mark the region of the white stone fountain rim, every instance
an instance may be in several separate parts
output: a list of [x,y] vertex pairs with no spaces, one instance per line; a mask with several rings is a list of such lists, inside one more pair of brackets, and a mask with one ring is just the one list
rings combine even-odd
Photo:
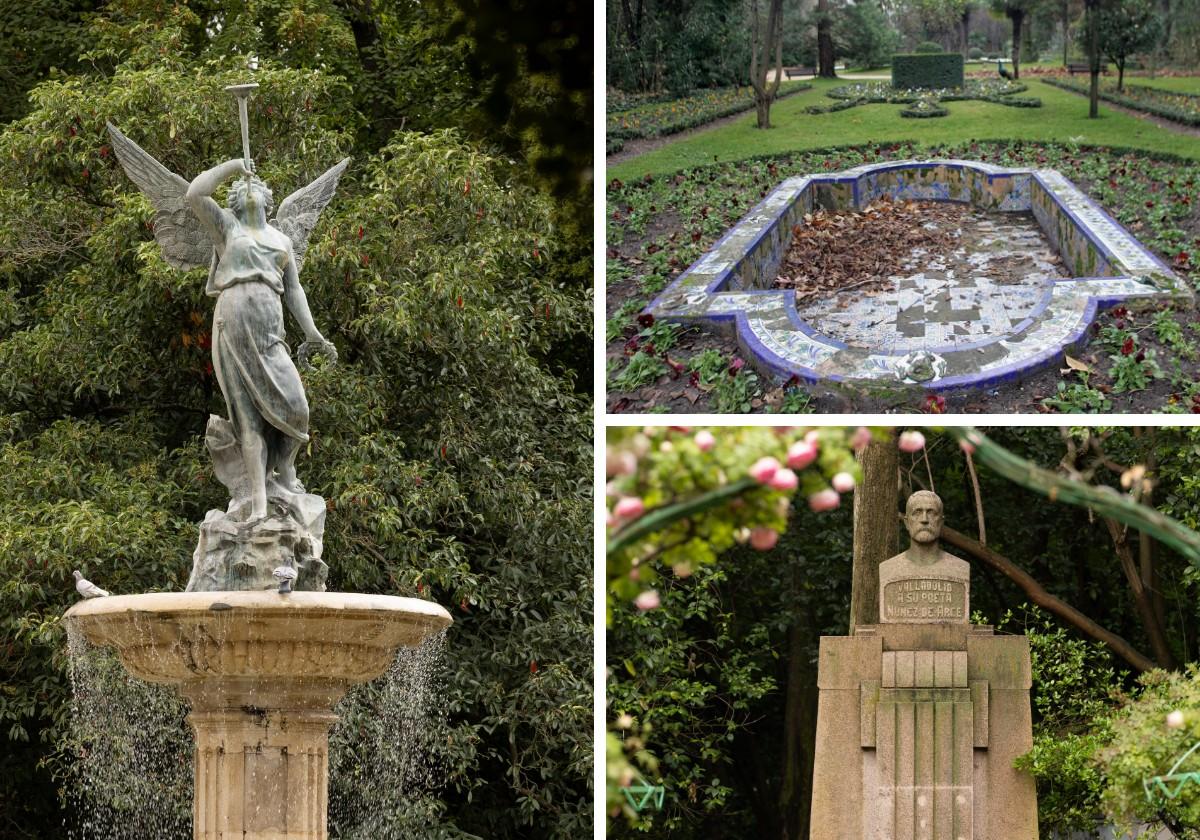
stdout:
[[84,600],[71,607],[66,614],[67,618],[108,615],[128,612],[165,614],[219,612],[230,610],[253,610],[257,615],[277,613],[284,618],[290,613],[297,616],[320,612],[373,614],[394,613],[413,618],[422,616],[447,626],[454,622],[448,611],[438,603],[417,598],[358,593],[297,591],[284,595],[271,591],[237,591],[233,592],[173,592],[118,595]]

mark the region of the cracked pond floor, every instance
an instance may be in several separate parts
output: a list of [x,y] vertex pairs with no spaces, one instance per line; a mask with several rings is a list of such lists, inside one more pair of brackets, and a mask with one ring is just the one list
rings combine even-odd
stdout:
[[[1057,254],[1030,213],[1003,213],[981,210],[965,205],[919,202],[910,207],[914,225],[926,234],[923,244],[879,256],[894,258],[893,273],[867,271],[865,277],[851,276],[841,289],[804,292],[797,285],[796,308],[800,317],[851,348],[898,353],[960,350],[1010,334],[1033,314],[1056,280],[1068,277]],[[854,246],[870,253],[872,231],[867,227]],[[775,284],[784,288],[795,283],[784,277]]]

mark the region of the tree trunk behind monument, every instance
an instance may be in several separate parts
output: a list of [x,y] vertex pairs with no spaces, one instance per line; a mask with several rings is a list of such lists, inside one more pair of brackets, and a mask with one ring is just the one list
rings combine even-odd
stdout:
[[899,552],[897,514],[899,508],[898,451],[895,438],[884,441],[872,440],[859,456],[863,479],[854,494],[853,523],[853,554],[851,608],[849,634],[853,635],[857,625],[875,624],[879,622],[879,564]]

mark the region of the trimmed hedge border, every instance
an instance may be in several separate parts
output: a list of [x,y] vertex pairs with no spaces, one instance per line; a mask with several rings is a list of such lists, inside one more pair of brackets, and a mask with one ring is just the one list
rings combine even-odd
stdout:
[[[1135,84],[1131,83],[1130,77],[1126,76],[1126,83],[1127,87],[1137,89],[1144,89],[1167,95],[1200,100],[1200,93],[1194,93],[1182,91],[1177,91],[1159,87],[1152,84]],[[1133,77],[1136,78],[1146,78],[1144,77]],[[1149,81],[1156,81],[1152,79]]]
[[[1175,109],[1110,92],[1101,89],[1098,96],[1104,100],[1134,110],[1153,115],[1188,126],[1200,126],[1200,114],[1187,112],[1179,109]],[[1089,87],[1049,78],[1042,78],[1043,82],[1050,85],[1086,96],[1090,95]]]
[[933,89],[962,87],[964,82],[964,65],[962,56],[957,53],[927,53],[923,54],[896,54],[892,56],[892,86],[898,88],[926,88]]
[[[727,107],[696,114],[687,115],[659,129],[631,129],[615,128],[606,130],[607,145],[611,149],[613,141],[618,141],[665,136],[698,127],[719,119],[754,109],[755,104],[752,89],[748,98],[731,104]],[[811,83],[792,83],[786,88],[781,88],[775,99],[777,101],[812,88]],[[655,104],[667,104],[678,100],[666,100]],[[609,113],[607,116],[616,116],[627,111]]]

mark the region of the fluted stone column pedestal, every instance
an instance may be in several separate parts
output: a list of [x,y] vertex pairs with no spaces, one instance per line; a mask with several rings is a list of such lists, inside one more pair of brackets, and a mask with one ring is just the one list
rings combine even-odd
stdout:
[[328,786],[328,730],[337,718],[330,712],[266,712],[240,711],[191,712],[188,719],[196,735],[195,768],[194,837],[200,840],[323,840],[327,837]]
[[139,679],[176,685],[193,708],[188,718],[196,738],[193,837],[197,840],[327,840],[328,731],[336,719],[333,708],[351,685],[373,679],[388,669],[399,647],[415,645],[452,622],[442,607],[419,599],[323,592],[198,592],[106,597],[82,602],[67,612],[92,644],[114,647],[126,668]]

